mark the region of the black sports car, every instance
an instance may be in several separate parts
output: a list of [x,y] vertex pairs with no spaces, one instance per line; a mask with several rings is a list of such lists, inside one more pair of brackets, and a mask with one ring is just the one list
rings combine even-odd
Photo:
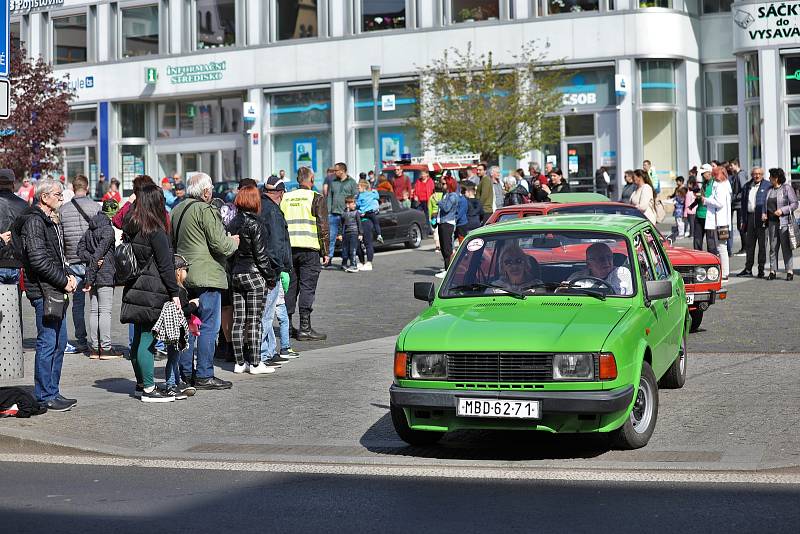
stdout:
[[[385,192],[379,192],[379,212],[378,217],[384,242],[380,243],[373,241],[375,249],[380,249],[392,245],[403,244],[408,248],[416,248],[420,247],[424,234],[427,230],[428,222],[424,213],[417,209],[401,207],[393,193]],[[341,247],[341,241],[336,241],[336,251],[339,252]]]

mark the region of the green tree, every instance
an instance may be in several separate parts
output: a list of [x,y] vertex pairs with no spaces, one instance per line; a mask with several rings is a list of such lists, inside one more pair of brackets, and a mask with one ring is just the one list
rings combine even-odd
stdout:
[[476,54],[469,42],[465,51],[454,48],[447,49],[442,57],[419,69],[420,85],[418,92],[416,115],[407,122],[421,132],[426,132],[428,144],[450,152],[480,153],[483,161],[497,162],[501,155],[519,158],[526,152],[558,139],[558,121],[547,120],[547,115],[556,111],[561,107],[562,94],[559,89],[565,77],[561,61],[545,62],[546,55],[537,48],[535,41],[523,46],[507,65],[494,62],[492,53]]

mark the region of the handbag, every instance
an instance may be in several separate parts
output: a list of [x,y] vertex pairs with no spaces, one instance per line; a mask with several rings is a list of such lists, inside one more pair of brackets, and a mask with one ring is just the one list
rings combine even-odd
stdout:
[[790,246],[793,250],[794,249],[800,248],[800,228],[798,225],[797,220],[793,212],[790,211],[788,214],[788,231]]
[[657,200],[654,197],[652,201],[656,217],[656,221],[660,223],[665,219],[666,213],[665,209],[661,200]]
[[127,236],[123,236],[123,242],[115,248],[114,252],[115,274],[115,283],[118,285],[124,285],[139,276],[141,271],[133,250],[132,241],[128,240]]
[[43,320],[52,321],[59,321],[64,318],[68,302],[68,295],[62,292],[57,290],[51,286],[46,285],[40,285],[43,299]]
[[728,226],[717,226],[716,230],[717,232],[717,236],[718,240],[723,241],[727,241],[730,237],[730,231]]

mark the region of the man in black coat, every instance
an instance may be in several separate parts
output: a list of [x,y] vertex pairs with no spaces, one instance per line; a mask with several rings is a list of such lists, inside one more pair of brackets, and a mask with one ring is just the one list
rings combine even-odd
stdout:
[[[285,191],[285,184],[279,177],[273,175],[266,180],[261,198],[262,203],[259,217],[267,230],[267,251],[276,273],[280,273],[279,283],[283,288],[284,292],[288,289],[289,275],[292,269],[291,249],[287,224],[280,207],[281,200]],[[297,354],[280,354],[277,349],[277,344],[272,326],[276,307],[281,288],[277,285],[267,293],[265,299],[265,311],[262,317],[262,334],[261,361],[270,360],[273,364],[284,362],[291,358],[295,358]]]
[[11,228],[14,221],[29,207],[28,203],[20,198],[14,193],[15,185],[15,175],[12,169],[0,169],[0,237],[4,237],[0,246],[0,283],[18,285],[21,265],[19,259],[15,257],[12,246],[7,246]]
[[[78,401],[62,397],[59,386],[64,354],[67,342],[67,330],[65,318],[67,295],[74,292],[77,286],[76,277],[69,273],[64,251],[63,232],[58,217],[58,211],[63,201],[63,187],[61,183],[45,177],[37,182],[35,192],[35,205],[26,209],[15,222],[12,229],[14,248],[18,253],[24,269],[26,294],[35,310],[37,331],[34,377],[34,396],[39,403],[53,411],[69,411]],[[44,315],[48,307],[59,315]]]

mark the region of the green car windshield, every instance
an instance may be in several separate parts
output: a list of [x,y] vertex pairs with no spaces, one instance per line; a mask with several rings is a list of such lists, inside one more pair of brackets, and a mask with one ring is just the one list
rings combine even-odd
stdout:
[[603,300],[608,297],[630,297],[636,293],[635,274],[631,267],[629,246],[625,236],[603,232],[577,231],[548,231],[544,232],[517,231],[505,233],[473,237],[463,244],[448,271],[448,275],[440,291],[440,298],[471,297],[485,295],[509,295],[516,298],[524,298],[531,295],[587,295]]

